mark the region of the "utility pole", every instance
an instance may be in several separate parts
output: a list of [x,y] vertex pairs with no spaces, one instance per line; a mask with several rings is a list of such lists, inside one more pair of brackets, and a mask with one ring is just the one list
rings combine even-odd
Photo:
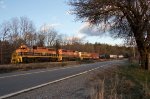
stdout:
[[1,65],[3,62],[3,50],[2,52],[3,48],[3,42],[1,40],[0,44],[1,42],[1,48],[0,52],[1,58]]
[[133,57],[135,60],[135,46],[133,44]]

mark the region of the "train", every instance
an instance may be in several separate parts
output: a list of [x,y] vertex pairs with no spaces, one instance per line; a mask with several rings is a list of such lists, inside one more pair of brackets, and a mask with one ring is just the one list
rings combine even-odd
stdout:
[[124,57],[124,55],[120,55],[108,54],[100,54],[99,58],[102,59],[123,59]]
[[125,57],[122,55],[105,54],[93,53],[87,52],[83,52],[71,50],[63,49],[50,48],[44,47],[40,47],[36,46],[30,47],[27,46],[22,44],[22,45],[13,52],[11,58],[11,63],[15,64],[16,63],[24,63],[41,62],[51,62],[56,61],[54,62],[69,61],[86,60],[90,60],[107,59],[119,59],[117,58],[121,59]]
[[34,46],[32,47],[27,47],[26,45],[22,45],[12,53],[11,62],[12,63],[24,63],[39,62],[43,62],[60,61],[66,61],[83,60],[90,60],[90,59],[94,60],[99,59],[99,53],[95,53],[83,52],[76,51],[63,49],[50,48]]

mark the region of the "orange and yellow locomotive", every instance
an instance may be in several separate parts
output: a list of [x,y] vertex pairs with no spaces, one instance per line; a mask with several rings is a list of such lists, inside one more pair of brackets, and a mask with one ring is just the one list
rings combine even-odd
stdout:
[[99,54],[98,53],[94,53],[80,52],[71,50],[61,49],[50,48],[42,47],[32,46],[34,47],[30,48],[25,45],[21,45],[18,49],[16,49],[12,55],[11,63],[25,63],[36,62],[40,62],[57,61],[64,61],[75,60],[92,59],[97,59],[99,58]]

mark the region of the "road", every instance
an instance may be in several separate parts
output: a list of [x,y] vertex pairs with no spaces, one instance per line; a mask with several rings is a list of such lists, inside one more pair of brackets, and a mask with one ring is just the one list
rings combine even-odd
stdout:
[[84,64],[71,67],[62,68],[52,69],[33,70],[29,71],[16,72],[12,73],[0,74],[0,98],[6,97],[10,95],[10,96],[15,93],[21,92],[25,90],[28,90],[43,86],[44,85],[66,79],[70,77],[76,76],[89,71],[91,70],[98,69],[106,68],[115,64],[120,64],[125,62],[127,60],[116,60],[114,61],[100,62],[89,64]]

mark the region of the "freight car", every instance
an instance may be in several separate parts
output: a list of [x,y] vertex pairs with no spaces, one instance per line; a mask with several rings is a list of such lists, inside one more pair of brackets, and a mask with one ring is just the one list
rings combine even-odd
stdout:
[[125,57],[123,55],[119,55],[107,54],[100,54],[99,57],[101,59],[123,59]]
[[91,53],[91,56],[93,60],[98,60],[99,58],[99,53]]
[[110,59],[117,59],[119,57],[116,55],[109,55],[110,57]]
[[81,60],[87,60],[92,59],[91,53],[85,52],[79,52],[80,61]]
[[60,53],[59,53],[61,56],[61,60],[64,61],[74,61],[80,58],[79,56],[79,52],[78,51],[68,50],[64,49],[60,49]]

